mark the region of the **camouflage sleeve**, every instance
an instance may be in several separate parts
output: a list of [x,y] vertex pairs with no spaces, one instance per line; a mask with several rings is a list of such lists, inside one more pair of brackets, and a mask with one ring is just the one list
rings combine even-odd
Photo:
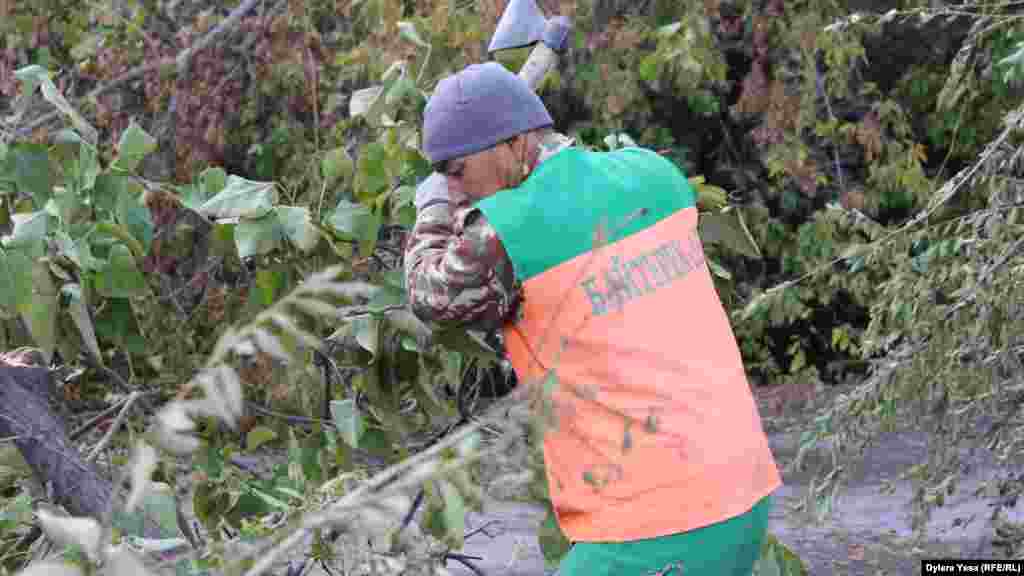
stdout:
[[405,272],[408,297],[413,311],[421,320],[444,326],[465,326],[485,331],[498,329],[511,314],[518,302],[518,293],[511,262],[494,229],[479,210],[472,208],[461,209],[453,214],[449,204],[434,204],[422,211],[407,241],[405,257]]

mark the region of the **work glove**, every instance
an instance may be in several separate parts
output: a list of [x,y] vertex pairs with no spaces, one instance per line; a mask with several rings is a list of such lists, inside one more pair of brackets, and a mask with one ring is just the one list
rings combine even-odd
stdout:
[[414,201],[417,213],[421,212],[426,208],[431,205],[439,203],[450,203],[451,201],[447,185],[447,180],[441,173],[434,172],[417,187]]

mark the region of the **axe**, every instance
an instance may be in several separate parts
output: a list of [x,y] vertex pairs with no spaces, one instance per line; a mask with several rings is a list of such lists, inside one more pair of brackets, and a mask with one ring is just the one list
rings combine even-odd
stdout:
[[546,19],[534,0],[511,0],[500,19],[487,51],[491,55],[498,51],[536,45],[518,74],[534,91],[549,70],[557,64],[559,54],[565,50],[571,26],[569,19],[563,16]]
[[[500,18],[494,34],[488,47],[488,53],[492,58],[495,52],[535,45],[530,55],[518,74],[532,90],[536,90],[540,83],[549,71],[557,64],[559,55],[565,50],[572,26],[570,20],[564,16],[559,16],[549,19],[545,18],[535,0],[511,0]],[[417,193],[431,189],[440,189],[446,187],[446,180],[442,174],[433,173],[419,185]]]

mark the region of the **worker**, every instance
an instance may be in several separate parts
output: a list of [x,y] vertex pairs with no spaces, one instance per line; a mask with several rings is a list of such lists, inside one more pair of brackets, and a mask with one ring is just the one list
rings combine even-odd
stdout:
[[473,64],[438,83],[424,110],[422,148],[436,172],[416,190],[417,221],[406,245],[405,268],[409,301],[418,318],[437,325],[503,331],[506,352],[521,384],[550,387],[556,418],[543,443],[549,493],[559,526],[573,546],[559,566],[558,576],[749,575],[761,551],[772,493],[781,483],[728,318],[715,290],[697,231],[696,195],[679,168],[656,153],[636,146],[603,153],[587,150],[555,131],[549,111],[524,81],[497,63]]

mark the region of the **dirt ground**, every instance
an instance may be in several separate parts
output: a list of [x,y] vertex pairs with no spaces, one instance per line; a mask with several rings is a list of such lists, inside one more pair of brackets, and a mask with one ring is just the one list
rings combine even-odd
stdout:
[[[851,479],[842,492],[831,517],[818,524],[796,509],[806,492],[811,475],[809,471],[789,471],[784,474],[784,486],[775,492],[770,531],[802,557],[812,576],[891,576],[920,574],[920,563],[923,558],[973,558],[994,556],[986,520],[992,514],[988,502],[973,493],[985,481],[1002,472],[994,461],[982,455],[972,455],[971,472],[959,488],[933,516],[927,527],[927,540],[915,539],[911,528],[908,506],[913,495],[909,481],[897,479],[909,467],[920,462],[927,438],[921,431],[884,435],[866,454],[862,465],[851,472]],[[467,523],[470,530],[487,523],[497,534],[493,537],[478,535],[468,540],[463,553],[480,557],[477,564],[487,576],[543,576],[552,573],[545,568],[534,533],[543,513],[534,506],[507,500],[494,500],[487,503],[483,514],[472,514]],[[796,455],[799,432],[772,430],[767,426],[773,451],[780,465],[785,467]],[[1011,520],[1024,521],[1024,501],[1008,515]],[[452,564],[453,575],[471,576],[470,570]],[[816,458],[811,457],[808,464],[813,468]]]

